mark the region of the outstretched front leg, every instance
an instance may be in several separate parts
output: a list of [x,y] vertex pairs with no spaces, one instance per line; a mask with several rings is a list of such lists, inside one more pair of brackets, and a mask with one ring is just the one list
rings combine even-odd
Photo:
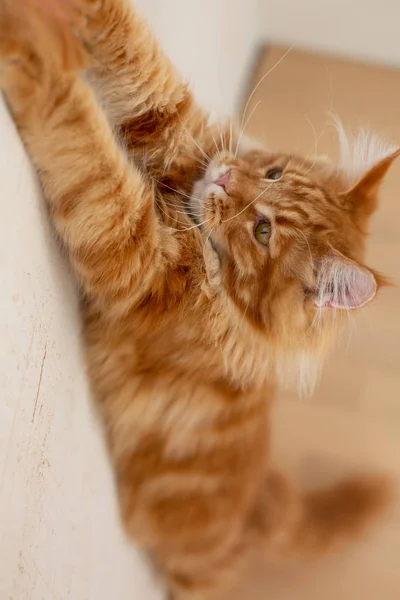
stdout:
[[56,228],[69,254],[71,262],[86,293],[97,300],[103,306],[118,306],[123,310],[142,299],[162,272],[168,259],[168,252],[174,252],[169,238],[167,249],[164,243],[166,234],[156,215],[152,188],[134,166],[130,165],[114,139],[111,129],[89,86],[80,79],[76,72],[79,50],[69,47],[69,42],[52,29],[43,17],[29,8],[29,2],[24,2],[28,14],[16,16],[5,8],[0,15],[0,84],[17,126],[39,174]]
[[101,94],[111,121],[132,154],[139,158],[145,153],[148,168],[161,171],[173,164],[176,158],[190,150],[192,154],[199,151],[192,138],[202,145],[207,124],[206,116],[197,106],[191,93],[159,46],[142,15],[130,0],[73,0],[72,4],[76,8],[77,29],[92,59],[90,74]]

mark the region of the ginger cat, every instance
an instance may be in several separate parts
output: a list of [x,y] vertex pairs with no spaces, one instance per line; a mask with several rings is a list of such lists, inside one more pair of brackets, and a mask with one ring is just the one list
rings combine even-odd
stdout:
[[373,299],[384,279],[362,263],[368,220],[376,207],[379,184],[399,151],[362,136],[351,149],[341,131],[343,160],[339,167],[324,160],[278,154],[243,139],[241,131],[209,121],[156,43],[139,13],[127,0],[76,0],[68,3],[68,15],[58,0],[21,0],[18,5],[2,0],[0,7],[0,83],[16,125],[37,170],[55,227],[81,287],[88,369],[95,398],[104,419],[125,528],[134,540],[152,553],[175,599],[203,599],[235,578],[251,547],[277,557],[318,554],[343,538],[357,534],[386,501],[388,488],[380,478],[353,478],[327,490],[302,494],[270,466],[268,421],[275,386],[291,377],[303,388],[310,388],[348,310],[359,308]]

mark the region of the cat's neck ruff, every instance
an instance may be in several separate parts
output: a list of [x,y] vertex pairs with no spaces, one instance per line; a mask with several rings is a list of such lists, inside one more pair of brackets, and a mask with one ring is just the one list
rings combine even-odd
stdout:
[[295,388],[300,395],[309,395],[314,389],[318,381],[322,368],[324,354],[320,348],[280,346],[276,345],[265,333],[256,329],[237,308],[227,293],[221,290],[212,303],[210,330],[212,334],[213,343],[221,349],[224,371],[227,378],[241,388],[262,388],[266,386],[276,385],[283,388]]

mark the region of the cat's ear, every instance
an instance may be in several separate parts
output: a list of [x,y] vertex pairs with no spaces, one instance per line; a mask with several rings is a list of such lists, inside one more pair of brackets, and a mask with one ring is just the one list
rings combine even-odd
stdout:
[[350,207],[356,218],[369,218],[377,208],[378,202],[378,195],[379,189],[390,167],[394,161],[400,154],[400,148],[390,150],[389,154],[381,158],[366,170],[342,195],[346,204]]
[[319,307],[326,307],[340,309],[353,309],[362,307],[375,297],[379,284],[384,281],[379,276],[366,267],[346,257],[336,250],[330,247],[324,255],[319,259],[315,261],[317,288],[314,300],[315,304]]
[[334,123],[338,133],[340,152],[339,168],[342,176],[342,198],[345,204],[353,213],[356,219],[365,220],[377,209],[379,189],[391,165],[400,154],[400,148],[389,144],[379,137],[365,130],[361,130],[356,137],[352,137],[346,133],[339,119],[335,118]]

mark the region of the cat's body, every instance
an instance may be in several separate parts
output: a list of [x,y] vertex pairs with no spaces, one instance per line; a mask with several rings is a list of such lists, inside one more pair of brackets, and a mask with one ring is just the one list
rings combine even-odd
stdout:
[[290,374],[304,382],[334,336],[342,309],[361,306],[375,295],[379,276],[356,262],[362,258],[366,221],[376,205],[376,187],[396,154],[387,150],[355,177],[324,162],[277,155],[256,149],[242,150],[238,134],[210,124],[152,38],[140,17],[122,0],[76,0],[76,24],[93,62],[90,75],[108,114],[100,106],[89,85],[79,76],[83,53],[68,35],[62,37],[32,10],[27,34],[26,19],[4,7],[0,17],[0,82],[17,125],[39,173],[54,223],[83,290],[84,335],[93,392],[104,418],[126,529],[134,539],[152,552],[177,597],[200,598],[234,575],[248,549],[258,547],[276,555],[315,554],[342,537],[357,532],[386,499],[386,487],[377,481],[353,479],[325,492],[302,495],[270,467],[268,421],[275,385]]

